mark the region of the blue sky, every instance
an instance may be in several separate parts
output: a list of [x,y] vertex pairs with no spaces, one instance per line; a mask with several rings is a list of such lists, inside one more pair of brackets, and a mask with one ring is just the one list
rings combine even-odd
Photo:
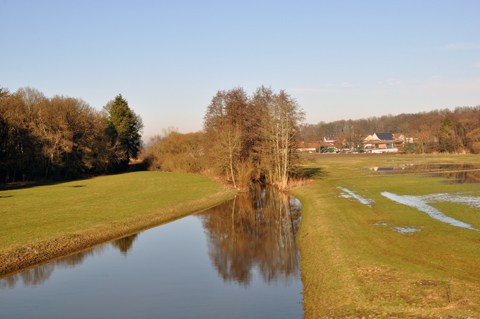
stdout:
[[34,87],[48,96],[63,95],[82,98],[97,110],[120,93],[127,99],[131,108],[141,115],[145,124],[144,137],[154,136],[170,125],[184,133],[201,130],[204,113],[213,95],[219,90],[241,86],[250,93],[260,85],[271,86],[274,90],[286,89],[305,110],[308,123],[423,111],[480,104],[480,1],[244,1],[21,1],[1,0],[0,21],[0,85],[13,91],[26,86]]

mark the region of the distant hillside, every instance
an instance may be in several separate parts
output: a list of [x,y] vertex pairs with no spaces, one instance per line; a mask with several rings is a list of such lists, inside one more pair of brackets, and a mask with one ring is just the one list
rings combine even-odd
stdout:
[[402,133],[406,136],[415,138],[415,143],[421,146],[418,152],[431,152],[435,151],[456,153],[465,152],[480,153],[480,105],[473,107],[457,107],[453,110],[447,109],[440,109],[427,112],[411,113],[413,114],[386,115],[379,117],[372,117],[355,120],[343,120],[326,123],[308,124],[303,127],[302,134],[308,141],[316,141],[321,140],[325,137],[333,137],[347,141],[378,132]]

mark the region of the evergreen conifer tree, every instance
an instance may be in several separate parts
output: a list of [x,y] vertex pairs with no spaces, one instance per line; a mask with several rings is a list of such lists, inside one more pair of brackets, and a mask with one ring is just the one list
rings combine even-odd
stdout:
[[447,116],[444,120],[440,128],[440,134],[439,138],[440,150],[442,152],[453,152],[454,150],[452,145],[453,141],[452,142],[454,132],[452,120]]
[[137,158],[138,153],[141,145],[141,129],[143,128],[143,124],[141,118],[135,114],[133,110],[129,108],[128,102],[119,93],[115,98],[108,109],[107,128],[107,134],[112,138],[112,145],[115,145],[117,155],[119,160],[120,168],[125,168],[131,158]]

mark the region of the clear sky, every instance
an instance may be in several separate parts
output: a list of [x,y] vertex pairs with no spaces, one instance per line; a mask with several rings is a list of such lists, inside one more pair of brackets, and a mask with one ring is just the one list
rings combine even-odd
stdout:
[[127,99],[131,108],[144,119],[144,137],[162,133],[160,129],[174,126],[184,133],[201,130],[205,109],[216,91],[241,86],[249,93],[262,84],[277,90],[286,88],[305,110],[308,123],[423,111],[480,104],[480,1],[427,0],[377,1],[249,1],[181,1],[44,1],[0,0],[0,85],[14,91],[26,85],[37,89],[49,97],[57,94],[81,98],[97,110],[120,93]]

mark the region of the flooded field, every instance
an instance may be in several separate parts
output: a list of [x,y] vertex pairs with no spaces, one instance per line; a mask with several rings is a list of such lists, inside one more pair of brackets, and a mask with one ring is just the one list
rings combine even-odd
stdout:
[[[440,193],[425,195],[400,195],[389,192],[380,192],[381,195],[399,204],[405,205],[414,208],[419,211],[425,213],[432,218],[441,222],[449,224],[453,226],[460,227],[480,232],[480,230],[475,228],[471,225],[448,216],[438,209],[432,206],[432,204],[449,202],[450,203],[462,204],[474,209],[480,210],[480,202],[479,191],[471,191],[469,192],[445,193]],[[374,200],[358,194],[351,190],[341,187],[336,187],[342,191],[338,197],[344,198],[361,203],[371,208],[375,202]],[[423,226],[418,227],[412,226],[400,227],[380,221],[370,225],[383,226],[388,226],[394,231],[403,234],[408,234],[420,231]]]
[[477,156],[409,155],[391,155],[382,157],[349,159],[337,158],[305,162],[305,166],[319,176],[313,185],[293,190],[304,205],[303,220],[299,241],[302,252],[302,274],[305,286],[305,312],[307,318],[346,318],[350,317],[399,318],[469,318],[480,318],[480,265],[480,185],[478,177],[480,165],[471,163],[480,160]]
[[403,196],[388,192],[382,192],[381,195],[393,201],[416,209],[439,221],[455,226],[473,230],[479,232],[480,231],[471,225],[448,216],[431,205],[431,203],[446,202],[459,203],[468,205],[472,205],[476,208],[479,208],[480,204],[480,197],[474,196],[460,196],[464,193],[457,193],[453,194],[449,193],[445,194],[434,194],[421,196],[407,195],[403,195]]
[[424,163],[420,164],[401,164],[392,166],[378,167],[370,167],[366,169],[371,171],[378,175],[417,174],[430,176],[447,178],[448,179],[447,183],[480,183],[480,164],[456,163]]
[[303,313],[302,306],[302,294],[303,287],[300,276],[300,256],[295,241],[301,218],[301,206],[299,200],[273,189],[257,185],[251,193],[240,194],[236,198],[204,212],[49,263],[0,280],[0,314],[6,318],[169,318],[301,318]]

